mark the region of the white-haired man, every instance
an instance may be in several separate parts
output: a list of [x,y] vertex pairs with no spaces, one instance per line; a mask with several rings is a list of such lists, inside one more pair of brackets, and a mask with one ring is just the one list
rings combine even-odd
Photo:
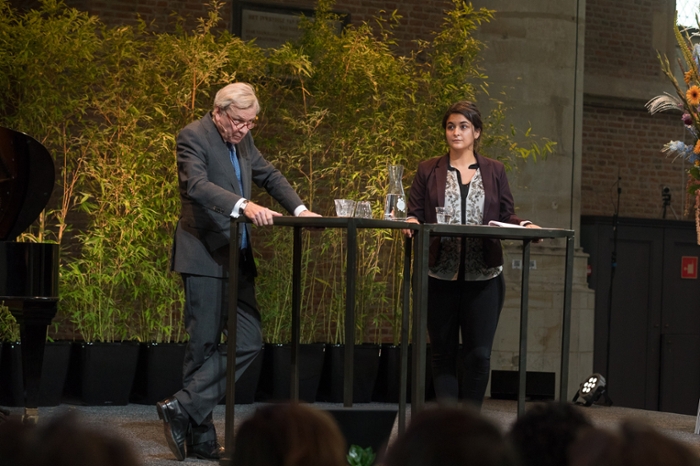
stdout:
[[[177,137],[177,159],[181,212],[176,231],[173,249],[172,269],[181,274],[185,290],[185,324],[189,337],[183,368],[183,388],[171,397],[157,403],[158,416],[164,421],[164,430],[169,447],[178,460],[184,460],[186,456],[217,460],[223,451],[217,441],[211,412],[225,394],[226,355],[219,351],[219,342],[227,320],[227,284],[230,230],[230,218],[244,215],[257,226],[271,225],[274,217],[281,214],[250,201],[252,183],[266,190],[288,211],[298,216],[318,215],[309,211],[283,175],[263,158],[255,146],[250,131],[255,125],[260,107],[253,88],[246,83],[233,83],[222,88],[216,95],[212,111],[183,129]],[[244,372],[262,349],[261,327],[254,286],[255,269],[250,240],[250,229],[245,225],[238,240],[240,251],[237,315],[236,380]]]

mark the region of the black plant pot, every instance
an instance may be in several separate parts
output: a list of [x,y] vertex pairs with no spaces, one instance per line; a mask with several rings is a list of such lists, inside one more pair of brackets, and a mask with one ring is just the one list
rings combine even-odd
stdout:
[[[397,346],[390,344],[382,344],[379,362],[379,369],[372,400],[377,402],[398,403],[400,390],[401,346]],[[409,344],[408,351],[407,386],[406,401],[410,403],[411,397],[411,378],[412,348]]]
[[139,404],[154,404],[158,401],[171,396],[182,388],[183,364],[187,343],[151,343],[140,343],[139,356],[134,383],[131,393],[130,401]]
[[[354,352],[353,383],[353,403],[367,403],[371,402],[374,387],[377,377],[379,362],[380,346],[373,344],[355,345]],[[318,400],[323,401],[337,403],[343,402],[344,386],[344,359],[345,345],[327,345],[323,371],[319,388]]]
[[[291,344],[266,344],[260,381],[258,387],[257,400],[262,401],[274,400],[276,401],[289,400],[291,396]],[[325,344],[321,343],[299,345],[299,399],[312,404],[316,399],[324,362],[325,350]]]
[[139,352],[139,344],[135,342],[97,343],[80,342],[73,344],[68,376],[64,398],[67,402],[91,406],[114,405],[127,405],[135,376]]
[[[389,344],[383,344],[381,351],[380,362],[377,380],[373,396],[373,401],[393,403],[398,403],[399,399],[400,381],[400,351],[401,347]],[[434,383],[433,385],[430,345],[426,348],[425,393],[425,400],[427,401],[435,399]],[[412,394],[411,388],[412,384],[412,357],[413,345],[409,343],[408,352],[408,357],[406,401],[410,403]]]
[[425,385],[425,401],[429,401],[437,399],[436,398],[435,390],[432,371],[432,355],[431,348],[430,344],[426,344],[426,352]]
[[[45,346],[41,374],[40,389],[38,405],[42,407],[59,405],[61,400],[68,370],[71,346],[70,342],[47,342]],[[21,346],[20,342],[4,343],[5,348],[0,359],[0,405],[9,406],[25,406]]]
[[[246,370],[236,382],[235,387],[235,404],[250,404],[254,403],[259,380],[261,374],[265,350],[264,346],[260,352]],[[227,349],[226,344],[221,344],[219,350],[226,354]],[[219,404],[226,404],[225,397]]]

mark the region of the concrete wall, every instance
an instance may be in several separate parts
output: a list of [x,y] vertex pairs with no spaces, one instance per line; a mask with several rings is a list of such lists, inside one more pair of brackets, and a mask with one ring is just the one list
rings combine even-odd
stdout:
[[[532,247],[531,261],[535,261],[536,268],[530,270],[527,360],[527,371],[553,372],[557,374],[555,392],[559,396],[562,326],[565,254],[562,247],[545,245]],[[573,397],[582,381],[592,373],[593,366],[595,293],[586,285],[586,268],[588,256],[579,250],[575,252],[572,300],[570,352],[568,384],[569,400]],[[512,267],[512,260],[521,258],[522,249],[511,245],[506,248],[506,262],[504,269],[506,284],[506,300],[497,331],[492,358],[492,369],[517,370],[519,362],[520,286],[521,271]]]
[[[483,54],[485,69],[491,83],[491,96],[506,90],[505,102],[510,108],[509,117],[519,129],[532,128],[533,133],[557,141],[556,153],[544,161],[524,164],[509,177],[519,215],[532,220],[542,226],[578,230],[580,214],[580,190],[582,158],[583,62],[584,57],[585,1],[579,0],[513,2],[509,0],[476,0],[473,5],[497,10],[495,20],[483,26],[476,35],[488,46]],[[547,241],[543,245],[532,245],[531,258],[538,265],[531,273],[527,370],[557,373],[557,394],[559,383],[565,251],[561,242]],[[579,250],[576,254],[572,306],[572,335],[570,351],[569,400],[573,397],[581,381],[591,373],[593,366],[593,328],[594,294],[586,285],[586,255]],[[506,250],[508,258],[504,267],[507,286],[507,296],[496,337],[492,359],[492,369],[516,370],[518,366],[520,307],[520,270],[512,268],[512,260],[521,257],[520,245],[507,245]]]

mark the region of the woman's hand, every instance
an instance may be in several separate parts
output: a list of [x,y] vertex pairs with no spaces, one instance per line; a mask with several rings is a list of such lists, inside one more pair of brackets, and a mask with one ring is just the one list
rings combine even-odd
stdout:
[[[541,227],[532,223],[530,223],[524,226],[527,228],[540,229],[541,229]],[[544,240],[540,238],[538,238],[531,241],[534,243],[540,243]]]
[[[404,235],[404,236],[409,237],[409,238],[413,236],[414,230],[408,229],[403,229],[401,230]],[[420,223],[417,218],[413,217],[411,217],[407,219],[404,221],[407,223],[421,224]]]

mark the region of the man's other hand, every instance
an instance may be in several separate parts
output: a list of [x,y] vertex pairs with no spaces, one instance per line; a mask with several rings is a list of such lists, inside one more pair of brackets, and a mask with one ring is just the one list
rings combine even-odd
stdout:
[[243,213],[246,217],[252,221],[255,226],[273,225],[273,217],[277,217],[282,216],[282,214],[249,201]]
[[301,212],[300,212],[298,216],[299,217],[321,217],[321,215],[313,212],[309,210],[305,210]]

